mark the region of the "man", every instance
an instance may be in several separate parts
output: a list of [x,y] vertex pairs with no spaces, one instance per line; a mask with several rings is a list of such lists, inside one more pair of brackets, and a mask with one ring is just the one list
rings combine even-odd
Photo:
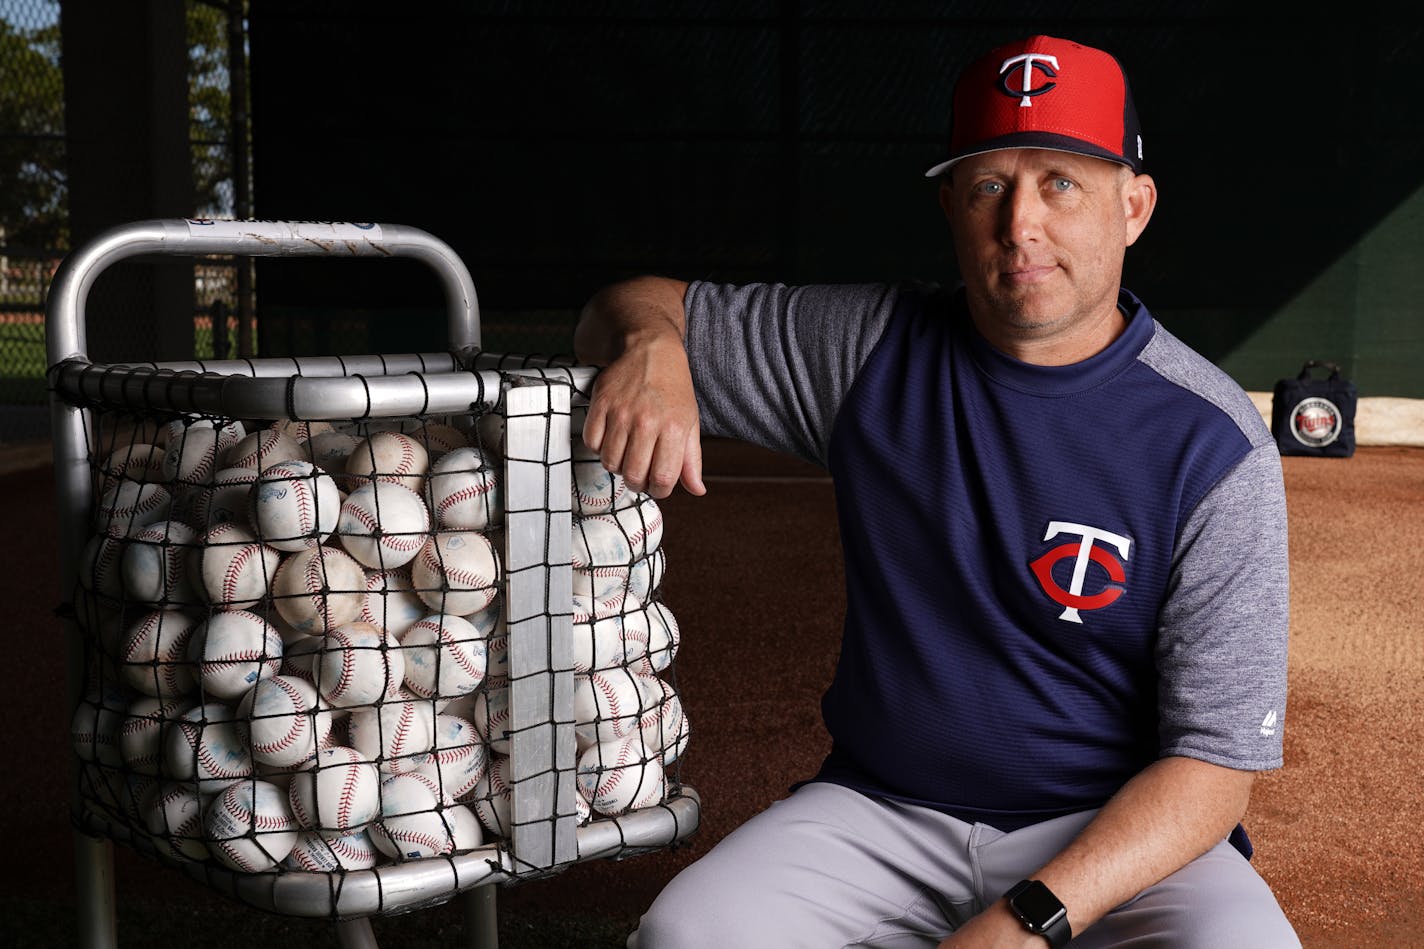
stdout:
[[818,775],[732,833],[667,885],[629,943],[640,947],[1017,946],[1298,946],[1270,890],[1250,866],[1240,826],[1255,771],[1279,767],[1286,681],[1287,573],[1285,510],[1279,458],[1265,425],[1240,387],[1165,331],[1120,281],[1124,252],[1144,231],[1156,203],[1126,77],[1111,55],[1061,39],[1038,36],[997,49],[965,71],[955,87],[949,159],[933,168],[963,280],[953,291],[921,286],[729,287],[645,277],[601,291],[587,305],[575,339],[580,359],[601,365],[584,437],[632,485],[664,498],[676,485],[701,495],[699,432],[735,436],[825,464],[834,477],[846,566],[847,608],[840,661],[822,706],[833,748]]

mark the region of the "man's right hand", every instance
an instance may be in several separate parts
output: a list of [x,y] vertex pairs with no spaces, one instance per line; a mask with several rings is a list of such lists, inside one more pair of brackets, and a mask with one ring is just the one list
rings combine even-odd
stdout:
[[663,278],[645,277],[600,290],[586,305],[575,334],[576,353],[581,362],[604,366],[595,382],[583,433],[583,442],[598,453],[605,468],[622,476],[630,488],[665,499],[679,482],[690,494],[704,495],[697,402],[683,340],[684,320],[682,302],[687,284]]

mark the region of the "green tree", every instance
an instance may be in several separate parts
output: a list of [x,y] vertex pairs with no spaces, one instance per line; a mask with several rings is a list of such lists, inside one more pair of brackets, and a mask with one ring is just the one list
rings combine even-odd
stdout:
[[60,63],[60,36],[58,23],[34,29],[18,29],[0,20],[0,243],[31,248],[62,248],[68,245],[67,192],[64,158],[63,78]]

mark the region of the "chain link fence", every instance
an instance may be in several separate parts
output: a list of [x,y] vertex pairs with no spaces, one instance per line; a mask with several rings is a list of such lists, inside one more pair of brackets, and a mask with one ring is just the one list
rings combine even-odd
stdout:
[[[0,190],[0,444],[43,438],[48,434],[44,316],[45,294],[55,269],[71,248],[60,0],[0,0],[0,180],[6,183]],[[245,0],[185,0],[190,151],[194,189],[190,213],[196,217],[249,217],[251,197],[247,144]],[[230,258],[207,258],[194,262],[193,357],[222,358],[256,353],[250,264]],[[116,313],[126,332],[151,333],[149,313]]]

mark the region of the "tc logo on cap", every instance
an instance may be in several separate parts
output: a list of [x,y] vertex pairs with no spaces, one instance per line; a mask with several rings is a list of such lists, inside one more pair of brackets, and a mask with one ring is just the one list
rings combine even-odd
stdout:
[[[999,87],[1007,96],[1021,96],[1020,107],[1031,107],[1033,97],[1050,91],[1058,85],[1052,81],[1034,88],[1034,69],[1041,70],[1050,80],[1058,75],[1059,64],[1056,56],[1040,53],[1030,52],[1011,57],[1003,62],[1000,67]],[[1022,79],[1020,88],[1016,90],[1010,87],[1010,79],[1017,67],[1021,67]]]

